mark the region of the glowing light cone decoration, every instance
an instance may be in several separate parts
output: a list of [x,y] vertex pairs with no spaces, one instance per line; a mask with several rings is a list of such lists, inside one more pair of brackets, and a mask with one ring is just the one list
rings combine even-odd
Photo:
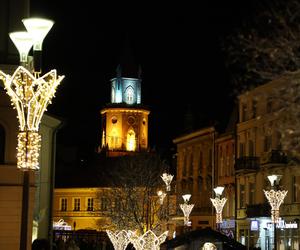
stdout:
[[184,217],[184,225],[187,226],[189,225],[189,216],[194,206],[194,204],[188,204],[189,200],[191,196],[190,194],[184,194],[186,195],[182,195],[184,202],[183,204],[179,204],[182,211],[183,211]]
[[268,178],[271,184],[271,190],[267,191],[265,190],[263,190],[266,197],[271,207],[271,215],[272,223],[276,224],[279,223],[279,212],[280,206],[283,202],[285,197],[286,196],[288,191],[284,190],[275,190],[274,188],[274,184],[277,183],[278,185],[281,177],[280,175],[270,175],[272,176],[268,176]]
[[40,78],[35,78],[26,68],[19,66],[12,76],[11,76],[0,71],[0,79],[2,79],[7,93],[11,97],[12,104],[17,111],[17,115],[19,122],[19,128],[17,152],[17,164],[18,168],[26,170],[29,169],[39,169],[38,159],[39,155],[41,137],[38,132],[40,123],[43,115],[49,103],[54,96],[57,87],[65,76],[57,76],[56,70],[52,70]]
[[162,192],[164,191],[159,190],[158,192],[157,190],[157,194],[159,198],[160,205],[162,205],[165,197],[166,197],[166,193]]
[[132,233],[131,231],[122,230],[120,231],[115,231],[115,232],[108,230],[106,230],[106,232],[113,245],[115,250],[125,250],[130,241],[130,237]]
[[214,187],[215,194],[216,192],[216,197],[214,198],[210,198],[214,207],[215,207],[216,213],[216,223],[222,223],[222,211],[225,204],[227,200],[228,199],[224,198],[220,199],[220,195],[221,196],[224,189],[224,187],[216,187],[215,189]]
[[171,186],[170,185],[174,176],[170,174],[164,173],[163,173],[161,177],[165,183],[166,185],[166,191],[170,191],[171,190]]
[[149,230],[146,232],[141,236],[134,234],[131,235],[130,240],[136,250],[158,250],[160,249],[160,245],[165,241],[168,235],[168,231],[166,231],[160,235],[158,236],[151,230]]

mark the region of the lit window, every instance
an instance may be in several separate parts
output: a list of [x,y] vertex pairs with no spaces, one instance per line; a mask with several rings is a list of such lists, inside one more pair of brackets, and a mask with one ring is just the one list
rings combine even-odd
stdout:
[[108,206],[109,200],[106,198],[101,198],[101,210],[103,211],[107,211],[108,210]]
[[239,196],[240,200],[240,205],[239,203],[240,207],[240,208],[244,208],[245,206],[245,187],[244,185],[240,185],[240,198]]
[[93,211],[94,209],[94,199],[92,198],[88,198],[87,203],[87,211]]
[[80,211],[80,198],[75,198],[74,201],[74,211]]
[[129,104],[133,104],[134,94],[133,88],[130,86],[126,89],[126,103]]
[[136,147],[136,143],[135,132],[131,129],[130,129],[127,134],[127,150],[130,151],[135,151]]
[[63,211],[67,211],[67,198],[62,198],[60,204],[60,210]]

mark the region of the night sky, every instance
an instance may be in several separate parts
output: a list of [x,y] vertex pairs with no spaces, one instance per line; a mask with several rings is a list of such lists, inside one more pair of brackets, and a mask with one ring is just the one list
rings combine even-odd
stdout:
[[[233,107],[233,101],[229,81],[229,72],[226,71],[220,47],[220,41],[222,37],[233,30],[249,12],[251,6],[243,1],[206,1],[190,4],[180,1],[169,5],[160,3],[156,4],[152,1],[146,4],[141,0],[137,5],[124,0],[122,4],[112,1],[69,1],[53,0],[45,1],[33,0],[31,6],[31,16],[39,16],[53,19],[55,24],[43,43],[43,65],[45,72],[53,68],[57,69],[59,74],[64,74],[65,78],[57,90],[56,97],[48,109],[49,113],[63,118],[65,124],[58,134],[58,143],[70,146],[78,146],[82,150],[93,151],[100,142],[100,110],[104,104],[110,102],[110,79],[115,77],[115,71],[120,59],[125,38],[129,39],[133,57],[142,69],[142,103],[149,106],[151,110],[149,118],[149,132],[150,146],[158,148],[169,148],[172,144],[172,139],[184,133],[184,114],[190,109],[194,118],[194,130],[215,122],[225,123]],[[111,6],[102,2],[112,2]]]

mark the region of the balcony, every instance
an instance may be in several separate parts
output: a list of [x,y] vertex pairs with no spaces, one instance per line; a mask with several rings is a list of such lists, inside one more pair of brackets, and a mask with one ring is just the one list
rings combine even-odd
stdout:
[[269,204],[267,203],[259,203],[261,204],[247,205],[246,209],[246,213],[248,218],[263,217],[270,217],[271,215],[270,210],[271,212],[271,208]]
[[261,161],[261,165],[274,164],[286,164],[287,162],[287,157],[285,153],[283,151],[279,150],[271,150],[271,151],[263,153],[260,159]]
[[235,171],[256,171],[258,170],[260,165],[259,164],[259,157],[243,156],[245,157],[241,157],[237,159],[236,158],[235,167]]

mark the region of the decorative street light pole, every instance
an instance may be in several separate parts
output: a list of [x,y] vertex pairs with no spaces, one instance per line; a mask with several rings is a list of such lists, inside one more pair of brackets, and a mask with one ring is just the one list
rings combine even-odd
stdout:
[[40,48],[41,55],[41,45],[43,40],[53,25],[53,21],[39,18],[30,18],[22,20],[28,32],[15,32],[8,34],[20,53],[20,65],[15,71],[12,76],[0,71],[0,79],[3,80],[7,94],[10,96],[12,104],[17,112],[17,117],[19,121],[19,128],[17,150],[17,167],[24,171],[23,178],[22,216],[20,245],[20,249],[27,249],[28,229],[29,185],[30,187],[29,170],[39,170],[39,155],[41,139],[39,132],[39,126],[43,115],[55,94],[57,87],[65,76],[57,76],[56,70],[52,70],[43,76],[39,78],[40,70],[31,72],[28,68],[28,53],[32,46]]
[[166,185],[166,190],[167,192],[171,191],[171,187],[170,185],[174,176],[170,174],[164,173],[163,173],[161,177],[165,183]]
[[184,216],[184,226],[189,226],[189,216],[194,206],[194,204],[188,204],[189,200],[190,200],[191,194],[184,194],[186,195],[182,195],[184,202],[183,204],[180,204],[180,208],[182,209]]
[[277,248],[276,230],[276,226],[279,222],[279,212],[280,206],[283,202],[285,197],[286,196],[288,191],[284,190],[277,190],[282,175],[269,175],[268,178],[271,184],[271,190],[265,191],[267,190],[263,190],[264,193],[271,207],[271,219],[273,224],[274,242],[274,249],[276,250]]
[[213,199],[214,198],[210,198],[214,207],[215,207],[216,213],[216,219],[217,229],[220,230],[220,225],[222,222],[222,211],[225,204],[227,200],[228,199],[224,198],[220,199],[221,196],[223,192],[224,188],[224,187],[219,186],[215,188],[214,187],[214,191],[216,195],[217,196]]

